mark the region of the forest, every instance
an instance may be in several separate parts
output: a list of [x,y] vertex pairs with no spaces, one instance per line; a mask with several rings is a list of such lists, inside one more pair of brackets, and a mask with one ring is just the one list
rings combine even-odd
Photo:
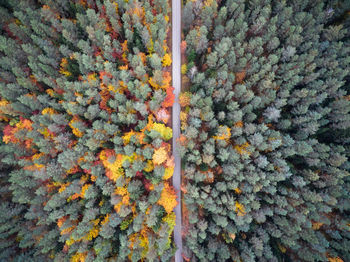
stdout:
[[[2,0],[0,7],[0,262],[69,262],[122,262],[126,261],[213,262],[350,262],[350,0],[181,0],[181,18],[173,15],[174,0]],[[178,47],[174,41],[176,29],[174,21],[181,21],[181,42]],[[181,172],[174,172],[177,157],[181,160]],[[174,49],[181,56],[180,67],[174,60]],[[182,245],[175,244],[174,233],[180,233]],[[180,114],[174,114],[175,105],[181,106]],[[175,182],[175,177],[182,178],[180,187]],[[175,78],[181,79],[181,85],[175,85]],[[175,131],[178,121],[180,135]]]

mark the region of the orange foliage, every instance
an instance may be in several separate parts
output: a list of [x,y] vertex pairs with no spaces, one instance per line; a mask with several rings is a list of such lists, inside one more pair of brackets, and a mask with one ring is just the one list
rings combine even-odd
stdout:
[[170,72],[166,71],[164,71],[163,74],[163,86],[161,88],[165,89],[169,87],[172,79],[171,74]]
[[186,49],[187,45],[186,41],[182,41],[180,45],[181,51],[181,53],[184,53]]
[[166,182],[164,182],[164,187],[161,193],[161,196],[157,203],[162,206],[163,206],[167,213],[170,213],[174,209],[177,204],[176,195],[175,190]]
[[241,194],[242,192],[243,191],[239,188],[235,188],[234,190],[236,194]]
[[70,197],[72,198],[70,199],[74,200],[80,197],[80,198],[84,198],[85,196],[85,194],[86,190],[90,187],[90,184],[85,184],[85,186],[84,184],[80,193],[76,193]]
[[332,257],[328,257],[328,261],[331,262],[344,262],[341,258],[337,257],[333,257],[332,259]]
[[316,222],[312,221],[312,229],[317,230],[319,230],[324,223],[318,222]]
[[235,123],[234,126],[235,127],[242,128],[243,126],[243,122],[241,121],[239,121]]
[[20,117],[20,121],[13,127],[9,125],[6,126],[3,131],[4,136],[3,137],[3,141],[7,144],[11,142],[12,143],[19,143],[24,140],[24,143],[27,149],[31,147],[32,139],[27,139],[26,141],[23,137],[22,140],[21,140],[14,135],[19,131],[23,129],[32,130],[32,123],[30,120]]
[[179,138],[177,140],[178,144],[179,143],[181,144],[179,145],[186,146],[187,142],[187,140],[186,135],[185,137],[182,133]]
[[166,108],[167,107],[171,107],[173,105],[175,98],[175,94],[173,93],[174,87],[170,86],[166,89],[166,91],[167,95],[164,100],[162,104],[162,107]]
[[236,79],[236,83],[242,83],[245,78],[246,74],[246,73],[245,69],[244,71],[238,72],[235,74]]

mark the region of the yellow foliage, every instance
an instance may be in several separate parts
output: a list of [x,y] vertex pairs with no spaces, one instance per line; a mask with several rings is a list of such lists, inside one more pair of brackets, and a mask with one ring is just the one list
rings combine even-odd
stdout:
[[129,198],[129,193],[128,193],[122,197],[122,201],[117,204],[118,205],[114,205],[114,208],[117,213],[119,213],[122,205],[124,204],[125,206],[129,205],[130,197]]
[[180,112],[180,113],[181,129],[183,130],[187,127],[187,123],[188,113],[187,113],[183,111]]
[[328,261],[331,262],[344,262],[341,258],[337,257],[331,258],[333,257],[328,257]]
[[231,131],[229,127],[223,126],[219,126],[219,135],[217,136],[213,136],[214,139],[219,140],[225,140],[230,139],[231,135]]
[[106,172],[106,176],[108,176],[111,180],[116,181],[119,177],[124,175],[124,170],[122,166],[124,162],[128,160],[128,161],[132,163],[137,157],[136,153],[135,153],[131,156],[130,156],[119,154],[115,156],[115,160],[112,164],[108,159],[107,154],[108,150],[102,150],[100,154],[100,159],[101,159],[104,166],[110,172]]
[[85,193],[86,191],[90,186],[90,184],[87,184],[83,185],[81,193],[81,197],[84,198],[85,197]]
[[82,253],[77,252],[76,254],[71,257],[71,262],[84,262],[86,258],[87,254],[86,252]]
[[86,240],[90,241],[98,236],[99,230],[97,227],[98,226],[94,226],[89,232],[83,239]]
[[39,170],[45,167],[45,165],[41,164],[36,164],[35,162],[34,166]]
[[149,41],[149,43],[147,47],[149,54],[152,54],[154,51],[154,43],[152,37],[151,37]]
[[7,121],[7,123],[10,119],[5,115],[9,115],[14,116],[18,114],[13,110],[12,105],[9,103],[10,102],[4,99],[1,99],[0,102],[0,121]]
[[69,122],[69,126],[70,126],[74,135],[78,137],[82,137],[83,135],[83,133],[78,129],[73,126],[74,123],[77,122],[78,119],[74,117],[73,117],[71,121]]
[[119,66],[119,69],[122,70],[128,70],[128,65],[127,64],[123,66]]
[[144,171],[149,172],[151,172],[154,168],[154,166],[153,161],[149,160],[148,160],[145,169],[144,167]]
[[249,155],[251,154],[250,152],[246,150],[249,146],[250,144],[247,142],[242,145],[240,147],[239,145],[235,145],[234,147],[237,152],[242,155],[243,154],[245,153]]
[[183,75],[187,73],[187,65],[185,64],[184,63],[181,67],[181,72]]
[[89,76],[87,78],[89,82],[96,81],[96,74],[95,73],[91,73],[87,75]]
[[207,6],[211,6],[213,2],[213,0],[205,0],[204,5]]
[[[140,232],[137,232],[129,236],[129,246],[130,250],[133,250],[135,242],[136,244],[137,240],[139,240],[139,244],[143,249],[141,255],[142,258],[144,258],[146,255],[149,249],[148,230],[150,230],[146,227],[143,227]],[[129,260],[131,260],[131,253],[129,256]],[[143,261],[143,259],[141,260]]]
[[165,71],[163,71],[163,74],[162,85],[160,85],[155,82],[151,76],[149,79],[149,83],[153,88],[157,90],[157,89],[161,88],[166,90],[170,85],[171,79],[171,74],[169,72]]
[[114,192],[115,192],[115,194],[123,196],[127,194],[128,194],[127,188],[125,187],[117,187]]
[[101,225],[102,225],[106,224],[109,220],[109,214],[110,216],[109,212],[104,218],[104,219],[105,220],[101,221]]
[[53,135],[53,134],[50,133],[48,129],[49,128],[45,128],[43,129],[39,129],[38,131],[46,138],[51,137],[52,139]]
[[234,190],[237,194],[241,194],[242,192],[243,191],[239,188],[235,188]]
[[165,168],[165,170],[163,178],[165,180],[169,179],[171,176],[172,178],[172,176],[174,172],[174,167],[167,167],[169,168]]
[[159,165],[163,163],[167,160],[168,156],[167,149],[166,151],[165,147],[159,147],[161,148],[155,149],[152,160],[155,165]]
[[162,206],[163,206],[165,210],[167,213],[171,213],[172,211],[175,207],[177,205],[176,194],[173,188],[166,182],[164,182],[164,187],[161,193],[161,196],[157,203]]
[[41,153],[34,154],[32,157],[32,159],[33,161],[38,159],[44,156],[45,155],[42,151]]
[[122,48],[122,51],[125,52],[128,50],[127,44],[127,40],[126,40],[121,44]]
[[320,228],[324,223],[318,222],[312,222],[312,229],[315,230],[319,230]]
[[129,197],[129,192],[128,192],[126,187],[117,187],[114,192],[115,194],[123,196],[122,197],[122,201],[118,203],[118,204],[114,206],[115,211],[118,213],[119,213],[122,205],[129,205],[130,195]]
[[69,76],[71,76],[71,73],[65,69],[68,64],[68,60],[66,58],[62,58],[60,65],[61,67],[59,71],[62,74],[68,77]]
[[[182,107],[189,106],[191,101],[191,96],[192,96],[190,92],[183,92],[185,93],[181,93],[179,97],[179,103],[181,106]],[[185,74],[187,70],[187,66],[186,65],[182,65],[181,68],[181,73],[182,71],[184,75]],[[185,72],[183,72],[183,67],[185,67]]]
[[171,56],[167,53],[166,53],[163,58],[162,61],[162,65],[165,67],[169,66],[173,63],[172,62]]
[[134,131],[131,131],[127,133],[123,136],[122,137],[124,144],[125,145],[127,145],[130,141],[131,137],[136,134]]
[[0,99],[0,106],[5,106],[9,104],[10,103],[6,100],[2,99],[1,101]]
[[237,201],[235,203],[236,210],[234,211],[236,211],[238,216],[243,216],[247,213],[245,213],[245,209],[244,206]]
[[158,89],[161,87],[152,79],[154,78],[150,77],[148,83],[149,81],[149,84],[153,87],[155,88],[153,89]]
[[68,240],[67,239],[65,243],[67,246],[71,246],[74,242],[75,244],[75,241],[72,237],[70,238]]
[[168,224],[170,229],[169,230],[169,231],[173,231],[174,228],[176,224],[176,216],[174,212],[170,212],[172,213],[168,213],[165,217],[163,217],[162,221],[167,223]]
[[278,247],[282,253],[285,253],[286,252],[286,248],[279,243],[277,243]]
[[151,129],[156,131],[160,133],[161,137],[166,140],[168,140],[172,138],[172,129],[170,127],[166,127],[164,124],[158,123],[154,123],[151,128]]
[[167,247],[170,247],[171,243],[171,235],[174,229],[176,222],[176,216],[174,212],[170,212],[172,213],[168,213],[165,217],[163,217],[162,221],[167,223],[169,227],[168,234],[168,238]]
[[72,183],[68,182],[66,183],[61,185],[58,191],[59,193],[63,192],[66,188],[68,186]]
[[31,121],[27,119],[24,119],[22,120],[16,124],[16,127],[19,129],[26,129],[30,130],[34,129],[32,127],[32,123]]
[[42,110],[42,115],[49,114],[50,115],[58,113],[52,108],[46,108]]

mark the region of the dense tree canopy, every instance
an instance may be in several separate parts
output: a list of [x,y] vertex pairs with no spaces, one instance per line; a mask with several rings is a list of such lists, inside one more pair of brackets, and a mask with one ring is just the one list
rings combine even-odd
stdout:
[[182,10],[182,92],[179,98],[181,116],[171,116],[175,97],[171,81],[172,55],[170,51],[170,0],[7,0],[0,3],[0,199],[0,261],[173,261],[176,248],[173,239],[175,220],[174,207],[180,202],[171,182],[174,170],[172,118],[181,117],[181,132],[177,146],[182,159],[183,256],[185,261],[240,261],[244,262],[311,261],[350,262],[350,0],[184,0]]
[[183,158],[184,178],[184,222],[186,257],[189,261],[337,261],[350,261],[350,222],[349,133],[350,123],[349,74],[350,51],[345,3],[321,1],[228,0],[224,1],[186,1],[183,10],[184,39],[181,45],[187,59],[182,67],[183,80],[186,90],[180,98],[181,107],[182,133],[179,141]]
[[13,0],[1,5],[0,68],[0,115],[3,132],[1,149],[3,166],[0,175],[2,187],[1,196],[5,201],[0,208],[0,246],[0,259],[31,257],[38,261],[54,260],[89,261],[124,261],[129,260],[168,261],[173,257],[174,247],[171,237],[175,222],[174,206],[178,203],[170,181],[174,168],[171,146],[172,130],[169,126],[170,111],[173,101],[170,67],[172,63],[168,45],[169,15],[170,9],[166,0],[139,1],[135,0],[99,1],[83,0],[43,1],[19,1]]

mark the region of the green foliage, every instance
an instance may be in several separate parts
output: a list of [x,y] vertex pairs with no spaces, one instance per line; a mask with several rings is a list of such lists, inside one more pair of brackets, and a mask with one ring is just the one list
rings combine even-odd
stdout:
[[[172,213],[165,200],[161,199],[164,182],[169,190],[164,198],[176,202],[169,183],[173,168],[171,145],[172,129],[167,126],[173,99],[169,69],[169,59],[164,63],[164,57],[170,57],[167,43],[169,28],[169,4],[167,0],[142,1],[106,0],[67,0],[57,1],[12,0],[0,2],[0,125],[1,131],[0,162],[0,261],[144,261],[147,257],[154,261],[170,261],[175,248],[171,240],[172,230],[161,225],[162,221]],[[156,150],[160,151],[158,159],[154,157]]]
[[179,147],[183,158],[184,203],[187,211],[184,223],[185,243],[184,254],[190,261],[325,261],[337,258],[348,262],[350,251],[348,245],[350,238],[348,225],[350,221],[349,125],[350,121],[349,82],[349,69],[350,55],[348,1],[276,1],[272,0],[240,1],[231,0],[215,1],[186,1],[183,8],[184,43],[187,62],[186,76],[190,82],[188,90],[180,99],[182,106],[182,136]]

